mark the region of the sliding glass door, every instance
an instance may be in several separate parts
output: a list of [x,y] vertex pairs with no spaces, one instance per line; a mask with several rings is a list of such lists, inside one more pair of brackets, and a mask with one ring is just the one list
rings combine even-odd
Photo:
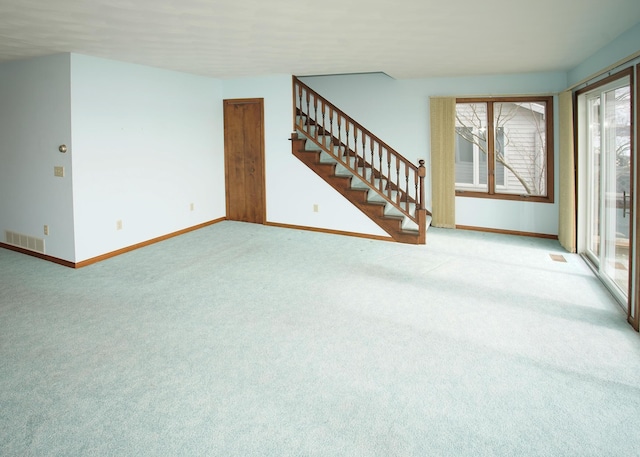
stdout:
[[630,290],[629,286],[631,265],[630,242],[633,201],[632,176],[632,96],[630,76],[627,75],[580,94],[578,100],[580,117],[579,128],[581,135],[580,157],[583,162],[581,173],[585,178],[582,186],[585,199],[582,207],[584,211],[583,252],[590,261],[601,278],[620,302],[628,306]]

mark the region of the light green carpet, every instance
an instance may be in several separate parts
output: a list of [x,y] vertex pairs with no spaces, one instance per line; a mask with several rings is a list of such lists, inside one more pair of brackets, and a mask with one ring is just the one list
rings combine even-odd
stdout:
[[[564,253],[556,241],[430,228],[427,246],[415,246],[231,222],[224,222],[75,271],[0,248],[0,456],[179,456],[640,456],[640,337],[625,323],[625,316],[578,256]],[[568,263],[552,262],[549,253],[563,253]]]

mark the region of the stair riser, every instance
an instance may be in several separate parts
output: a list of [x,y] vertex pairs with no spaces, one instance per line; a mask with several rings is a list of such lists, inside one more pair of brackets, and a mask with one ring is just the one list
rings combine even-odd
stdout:
[[[335,184],[348,191],[350,195],[350,200],[357,201],[364,204],[370,204],[375,207],[381,207],[380,215],[402,217],[406,216],[400,210],[392,206],[374,192],[369,192],[369,187],[363,183],[346,175],[335,175],[336,169],[336,163],[322,162],[330,157],[324,152],[306,150],[302,153],[306,156],[302,159],[310,168],[317,168],[318,174],[325,174],[335,178]],[[414,214],[416,205],[410,204],[409,214]],[[354,181],[358,182],[357,186],[353,186]],[[402,208],[405,209],[405,205],[401,204]],[[385,205],[375,203],[387,203]]]
[[352,178],[336,176],[332,173],[335,169],[335,165],[318,163],[320,152],[314,151],[303,151],[296,154],[302,161],[349,200],[364,213],[378,224],[382,228],[388,232],[395,233],[394,237],[398,236],[403,238],[403,242],[409,242],[416,245],[418,242],[413,240],[417,235],[402,233],[402,220],[395,217],[385,217],[385,205],[373,204],[367,200],[368,189],[355,189],[350,186],[350,182]]
[[[298,124],[300,131],[292,137],[292,152],[297,157],[318,175],[351,202],[380,227],[392,236],[395,241],[413,244],[424,244],[424,237],[412,230],[418,225],[412,221],[400,210],[394,207],[382,196],[377,192],[382,192],[385,196],[395,202],[398,196],[395,186],[385,178],[380,181],[380,172],[371,168],[364,158],[355,156],[354,152],[348,150],[342,145],[331,144],[336,140],[327,135],[323,135],[324,131],[312,121],[305,118],[298,118]],[[410,205],[410,214],[415,213],[415,205]],[[359,172],[355,175],[348,168],[355,168]],[[339,160],[344,160],[348,165],[341,165]],[[412,231],[403,232],[403,226]],[[404,194],[400,193],[400,198],[405,199]],[[335,155],[329,153],[330,149]]]

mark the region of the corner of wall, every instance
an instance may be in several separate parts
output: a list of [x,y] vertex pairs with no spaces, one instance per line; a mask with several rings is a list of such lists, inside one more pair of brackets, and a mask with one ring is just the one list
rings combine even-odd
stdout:
[[0,108],[0,139],[0,155],[3,159],[3,165],[0,169],[0,193],[13,196],[0,202],[0,212],[2,219],[0,231],[4,240],[4,229],[43,240],[45,255],[69,261],[75,261],[72,192],[72,165],[70,154],[59,152],[59,145],[71,146],[70,107],[70,58],[68,52],[19,61],[0,63],[0,99],[4,100]]
[[610,68],[614,68],[626,61],[640,56],[640,22],[623,33],[611,42],[589,57],[572,69],[567,72],[567,87],[575,86]]

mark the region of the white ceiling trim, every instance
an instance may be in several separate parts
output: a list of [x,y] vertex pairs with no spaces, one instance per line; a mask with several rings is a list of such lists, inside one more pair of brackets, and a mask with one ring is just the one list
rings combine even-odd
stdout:
[[553,71],[564,71],[574,67],[640,21],[640,0],[581,0],[540,0],[536,2],[512,0],[450,0],[446,2],[430,0],[363,0],[311,2],[307,0],[86,0],[3,0],[0,4],[0,62],[62,52],[72,52],[220,78],[277,74],[313,75],[374,72],[383,72],[395,78],[413,78]]

